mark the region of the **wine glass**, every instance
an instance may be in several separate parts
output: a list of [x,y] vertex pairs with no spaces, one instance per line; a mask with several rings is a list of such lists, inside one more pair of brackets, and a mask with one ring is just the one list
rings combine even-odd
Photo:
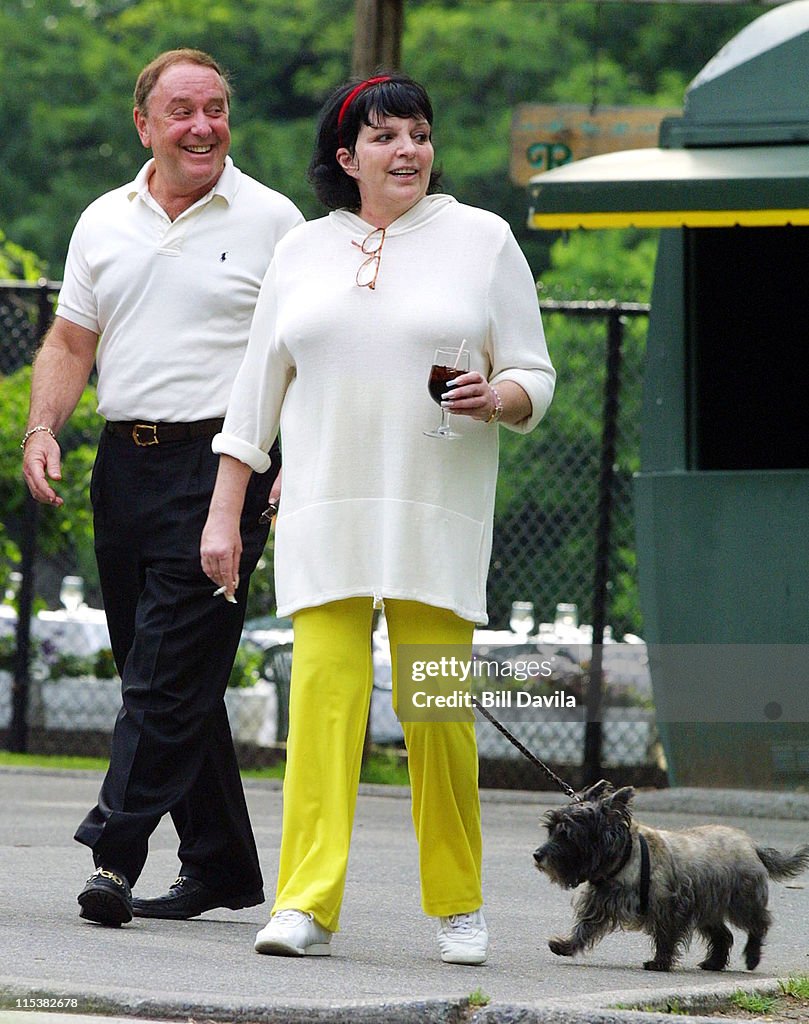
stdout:
[[534,628],[535,623],[534,614],[534,606],[532,602],[526,601],[514,601],[511,606],[511,610],[509,623],[511,630],[522,637],[524,643],[528,637]]
[[[442,396],[447,390],[448,382],[469,371],[469,351],[463,347],[442,347],[435,350],[434,357],[428,380],[428,390],[431,398],[441,406]],[[423,432],[426,436],[451,439],[463,436],[451,430],[449,423],[450,411],[442,406],[440,424],[432,430]]]
[[60,601],[69,614],[74,614],[84,604],[84,581],[82,577],[70,575],[63,577],[60,590]]
[[577,629],[579,624],[578,619],[578,606],[574,603],[558,603],[556,606],[555,621],[555,625],[557,632]]

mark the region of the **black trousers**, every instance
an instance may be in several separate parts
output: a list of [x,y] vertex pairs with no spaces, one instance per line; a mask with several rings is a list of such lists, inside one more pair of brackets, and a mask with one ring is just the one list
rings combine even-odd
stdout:
[[258,522],[278,467],[250,479],[241,523],[243,547],[237,605],[212,596],[215,586],[201,570],[199,546],[219,461],[207,438],[143,447],[104,431],[101,437],[91,483],[97,561],[114,657],[122,678],[123,706],[114,726],[110,763],[96,804],[80,825],[74,838],[92,849],[95,864],[116,867],[134,886],[147,859],[149,838],[164,814],[170,813],[180,838],[179,855],[183,873],[227,894],[251,893],[262,888],[262,878],[223,696],[243,626],[249,578],[266,544],[268,527]]

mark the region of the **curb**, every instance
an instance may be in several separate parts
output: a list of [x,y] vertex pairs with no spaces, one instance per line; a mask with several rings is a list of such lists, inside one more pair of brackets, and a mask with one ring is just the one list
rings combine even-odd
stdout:
[[[545,1006],[497,1004],[476,1008],[467,1001],[432,1000],[350,1001],[337,1005],[323,1001],[272,1004],[235,998],[227,1003],[178,1001],[164,995],[146,997],[133,990],[103,991],[98,985],[79,990],[61,986],[58,995],[61,1000],[76,998],[81,1008],[62,1014],[48,1014],[49,1020],[90,1022],[110,1017],[162,1021],[204,1020],[208,1024],[234,1024],[248,1020],[253,1024],[425,1024],[674,1024],[750,1024],[749,1018],[715,1017],[703,1011],[741,989],[766,994],[780,992],[778,982],[769,980],[754,986],[741,986],[738,981],[721,983],[709,993],[702,989],[663,993],[637,990],[609,994],[609,1000],[642,1005],[660,1004],[661,1009],[634,1009],[603,1006],[604,998],[594,995],[581,998],[576,1007],[552,1000]],[[24,998],[30,1001],[56,999],[54,992],[30,982],[0,977],[0,1022],[14,1024],[22,1010],[14,1008],[16,1000]],[[663,1007],[676,1001],[679,1007],[675,1017]]]

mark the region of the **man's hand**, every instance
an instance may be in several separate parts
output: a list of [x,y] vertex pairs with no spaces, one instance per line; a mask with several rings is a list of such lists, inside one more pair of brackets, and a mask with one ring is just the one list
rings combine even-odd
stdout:
[[61,468],[61,453],[58,442],[45,430],[32,434],[26,442],[23,457],[23,474],[31,495],[38,501],[58,507],[64,504],[63,500],[48,482],[50,480],[60,481],[62,477]]
[[93,332],[57,315],[34,362],[28,424],[31,432],[25,443],[23,455],[23,474],[30,492],[37,501],[57,507],[65,503],[48,481],[62,480],[60,448],[54,436],[66,422],[78,402],[93,366],[98,336]]

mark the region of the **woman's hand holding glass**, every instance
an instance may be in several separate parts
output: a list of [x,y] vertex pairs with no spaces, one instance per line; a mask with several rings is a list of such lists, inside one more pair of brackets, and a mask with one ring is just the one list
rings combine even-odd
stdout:
[[475,370],[455,378],[446,395],[446,404],[452,415],[462,415],[486,422],[491,421],[498,407],[495,391],[484,377]]
[[428,380],[428,389],[430,396],[441,408],[441,421],[437,427],[430,431],[423,431],[427,436],[445,439],[459,438],[461,435],[452,430],[449,423],[449,417],[451,412],[450,403],[446,400],[449,393],[447,390],[469,370],[469,353],[463,345],[459,348],[439,348],[435,350]]
[[469,371],[469,352],[462,346],[460,350],[451,348],[436,349],[428,380],[428,390],[433,400],[440,404],[442,412],[441,423],[431,431],[423,431],[428,436],[442,438],[456,438],[462,435],[452,430],[449,424],[449,414],[463,415],[490,423],[502,410],[502,403],[498,395],[485,378],[478,371]]

